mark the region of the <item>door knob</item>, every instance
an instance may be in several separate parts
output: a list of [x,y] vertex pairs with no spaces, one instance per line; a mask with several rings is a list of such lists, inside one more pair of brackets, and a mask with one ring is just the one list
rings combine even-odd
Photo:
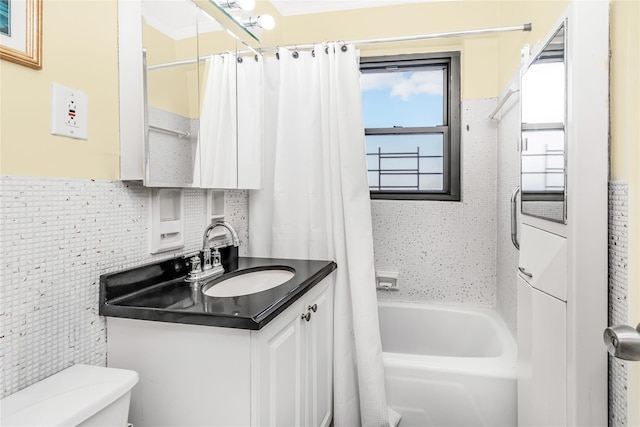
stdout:
[[617,358],[630,361],[640,361],[640,325],[639,323],[635,330],[632,326],[624,325],[611,326],[605,329],[603,338],[608,351],[611,355]]

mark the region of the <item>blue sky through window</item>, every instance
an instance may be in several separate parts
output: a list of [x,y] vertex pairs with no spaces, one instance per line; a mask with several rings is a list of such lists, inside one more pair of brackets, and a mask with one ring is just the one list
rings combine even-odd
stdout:
[[360,81],[362,94],[364,122],[365,128],[380,128],[397,126],[410,127],[426,127],[443,125],[443,86],[444,70],[440,69],[430,70],[403,72],[362,73]]
[[[365,128],[422,127],[440,126],[444,124],[443,95],[445,69],[437,68],[428,70],[389,72],[370,72],[361,74],[361,87]],[[415,155],[405,154],[396,157],[371,155],[367,155],[367,163],[369,171],[369,184],[373,187],[382,186],[389,190],[443,190],[443,158],[444,134],[405,134],[403,135],[367,135],[366,139],[367,153],[416,153]],[[418,153],[422,156],[439,156],[434,158],[417,158]],[[439,175],[419,175],[417,174],[434,173]],[[378,168],[385,170],[378,174]]]

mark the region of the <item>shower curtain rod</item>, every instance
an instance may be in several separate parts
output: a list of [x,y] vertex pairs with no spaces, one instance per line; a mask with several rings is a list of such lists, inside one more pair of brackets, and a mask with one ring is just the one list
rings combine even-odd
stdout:
[[[528,23],[520,25],[479,29],[463,30],[446,32],[407,36],[383,38],[354,40],[352,41],[341,41],[338,43],[347,44],[352,44],[358,46],[363,45],[389,43],[424,40],[431,39],[456,37],[470,35],[480,35],[504,32],[522,31],[527,32],[532,31],[532,23]],[[317,44],[298,44],[294,45],[260,48],[256,50],[260,52],[277,52],[278,48],[293,49],[312,49]],[[148,70],[152,70],[176,66],[192,64],[196,63],[196,59],[191,59],[155,65],[147,67]],[[236,52],[241,55],[257,52],[254,49]],[[199,57],[197,61],[203,61],[209,58],[211,55]]]
[[[342,44],[352,44],[357,46],[362,45],[374,44],[391,43],[441,38],[455,37],[469,35],[481,35],[502,32],[525,31],[532,31],[532,23],[527,23],[520,25],[510,26],[489,28],[446,32],[407,36],[370,39],[366,39],[347,41],[338,41]],[[313,44],[302,44],[263,48],[257,49],[260,51],[277,51],[278,48],[295,49],[309,49],[314,47],[317,43]]]

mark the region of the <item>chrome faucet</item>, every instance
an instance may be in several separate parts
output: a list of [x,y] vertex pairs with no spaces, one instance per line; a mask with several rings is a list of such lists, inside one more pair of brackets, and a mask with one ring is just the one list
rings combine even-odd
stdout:
[[237,233],[233,227],[228,222],[224,221],[217,221],[213,222],[205,229],[203,237],[203,251],[209,248],[209,235],[211,231],[215,228],[219,226],[225,227],[229,232],[231,234],[233,246],[238,247],[239,245],[239,239]]
[[239,239],[237,234],[233,227],[228,222],[222,221],[217,221],[208,225],[203,234],[203,244],[202,249],[203,259],[201,268],[199,256],[194,256],[191,260],[191,270],[186,280],[190,282],[196,283],[206,278],[223,274],[224,270],[221,260],[221,255],[218,251],[218,248],[214,248],[212,256],[209,244],[209,235],[213,229],[219,226],[226,228],[231,235],[233,246],[239,247]]

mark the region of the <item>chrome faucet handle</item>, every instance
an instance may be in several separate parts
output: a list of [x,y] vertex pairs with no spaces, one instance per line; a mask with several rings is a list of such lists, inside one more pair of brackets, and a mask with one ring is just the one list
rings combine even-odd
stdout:
[[203,271],[211,269],[212,267],[211,251],[208,247],[203,250],[203,260],[204,258],[203,267]]
[[191,269],[190,273],[191,275],[196,274],[201,272],[201,265],[200,257],[196,255],[191,258],[190,259],[191,265]]
[[217,247],[216,247],[214,248],[213,249],[213,263],[212,261],[213,267],[215,267],[221,266],[221,255],[219,252]]

